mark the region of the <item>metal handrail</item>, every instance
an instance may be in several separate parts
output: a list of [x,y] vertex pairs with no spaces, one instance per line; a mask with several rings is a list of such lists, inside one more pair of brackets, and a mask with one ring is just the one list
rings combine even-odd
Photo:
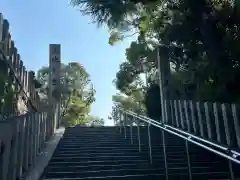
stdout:
[[[184,131],[176,128],[169,125],[164,124],[164,126],[168,127],[168,128],[172,129],[181,133],[192,137],[193,138],[203,142],[212,145],[210,146],[215,146],[217,148],[221,149],[225,151],[231,151],[232,153],[238,155],[236,156],[240,156],[240,153],[234,150],[232,150],[228,148],[212,142],[205,139],[199,137],[190,133]],[[158,122],[150,118],[146,117],[142,115],[138,115],[141,117],[152,121]],[[131,112],[132,113],[136,114],[137,113]],[[159,123],[162,124],[164,123]]]
[[[197,145],[210,151],[221,156],[237,163],[240,164],[240,159],[237,159],[240,157],[240,153],[233,150],[209,141],[196,136],[186,132],[165,124],[160,122],[158,122],[150,118],[140,115],[137,114],[131,111],[129,111],[119,107],[118,109],[119,109],[125,113],[131,115],[136,118],[140,120],[148,123],[152,125],[179,137],[186,140],[187,141]],[[202,143],[201,142],[203,142],[210,145],[220,149],[226,152],[221,152],[210,147]],[[179,134],[177,133],[181,133],[184,135]],[[200,142],[195,141],[197,140],[200,141]],[[231,155],[228,154],[231,153]]]

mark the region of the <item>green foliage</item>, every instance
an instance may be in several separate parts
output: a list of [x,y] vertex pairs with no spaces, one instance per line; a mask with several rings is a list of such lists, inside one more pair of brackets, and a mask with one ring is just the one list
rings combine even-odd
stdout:
[[145,107],[143,103],[144,103],[144,95],[142,91],[138,89],[139,90],[135,90],[137,91],[132,92],[131,96],[127,96],[119,94],[113,95],[112,97],[113,103],[114,101],[115,106],[124,108],[124,109],[133,111],[134,112],[138,113],[145,114]]
[[[148,57],[148,61],[151,62],[148,68],[148,74],[155,72],[157,68],[156,57],[152,56],[150,49],[159,48],[161,60],[171,63],[172,76],[168,83],[172,99],[186,99],[228,102],[239,101],[240,82],[240,32],[240,17],[236,7],[228,0],[201,0],[195,1],[191,0],[171,1],[158,0],[154,1],[134,0],[136,1],[110,0],[104,2],[91,0],[83,1],[77,0],[76,5],[86,5],[81,7],[85,11],[84,15],[89,15],[94,18],[99,25],[107,24],[110,30],[110,37],[109,44],[114,45],[117,41],[125,39],[125,34],[131,32],[135,32],[139,35],[137,41],[132,42],[130,46],[126,51],[126,62],[121,64],[119,70],[116,74],[115,84],[117,89],[129,97],[115,97],[113,101],[127,109],[136,107],[131,100],[131,96],[135,89],[142,88],[141,77],[142,70],[139,66],[139,61],[140,57]],[[150,87],[147,93],[146,104],[148,113],[155,107],[155,98],[159,99],[156,94],[157,88]],[[154,84],[151,80],[149,84]]]
[[2,89],[0,96],[0,108],[1,114],[6,115],[10,115],[8,114],[14,113],[12,112],[16,109],[12,109],[17,107],[13,107],[13,102],[16,101],[17,96],[17,92],[14,90],[13,77],[13,76],[3,73],[3,70],[0,74],[0,82]]
[[[126,109],[124,110],[129,110],[134,112],[138,114],[145,115],[146,115],[146,108],[144,102],[144,96],[143,92],[139,89],[138,89],[134,91],[133,91],[130,96],[128,96],[120,94],[113,95],[112,98],[115,107],[120,107]],[[132,118],[133,117],[130,117],[126,118],[124,123],[127,125],[129,125],[135,123],[139,123],[137,120]],[[114,123],[118,124],[120,123],[118,118],[118,121]],[[117,119],[115,118],[114,118],[115,120]],[[114,117],[114,114],[113,115]]]
[[33,76],[33,82],[34,84],[36,89],[40,89],[42,85],[40,82],[41,81],[38,81],[35,75],[35,72],[34,71],[30,71],[30,72]]
[[[160,54],[161,58],[171,62],[176,72],[174,74],[170,83],[172,86],[173,91],[178,91],[174,97],[188,99],[198,99],[214,101],[231,102],[238,100],[240,87],[238,82],[240,73],[239,64],[239,55],[240,50],[239,41],[239,16],[234,12],[234,8],[229,1],[225,0],[220,1],[216,0],[208,1],[203,0],[195,2],[195,1],[184,0],[179,2],[169,1],[164,5],[159,0],[157,4],[145,5],[139,11],[140,17],[135,18],[140,20],[137,28],[141,33],[139,37],[143,41],[154,48],[158,44],[164,44],[160,50]],[[130,52],[137,52],[132,55],[127,54],[126,58],[129,63],[133,65],[133,71],[128,70],[127,74],[131,74],[132,77],[136,77],[138,67],[134,66],[132,61],[136,61],[143,53],[141,47],[134,46],[130,46]],[[119,90],[124,91],[135,79],[125,81],[121,79],[129,76],[125,75],[119,76],[119,72],[122,72],[121,68],[117,74],[116,84]],[[149,56],[146,50],[145,55]],[[158,43],[153,43],[155,39]],[[153,64],[156,68],[156,63]]]
[[89,122],[88,121],[86,117],[90,110],[90,106],[86,104],[86,103],[73,93],[70,98],[70,101],[68,106],[66,110],[66,114],[63,119],[62,124],[66,127],[78,124],[84,125]]
[[[60,90],[62,98],[66,103],[69,97],[70,99],[62,123],[66,127],[78,124],[87,124],[88,120],[87,116],[90,111],[91,104],[95,101],[95,91],[92,86],[89,75],[86,71],[83,66],[76,62],[71,62],[66,65],[64,64],[61,65],[61,72],[65,75],[61,79],[62,85]],[[47,98],[48,90],[48,80],[50,71],[48,67],[42,67],[38,72],[38,79],[40,83],[41,81],[42,86],[40,90],[42,98]],[[70,97],[68,96],[70,92]]]
[[77,90],[79,92],[84,90],[90,82],[89,75],[86,71],[82,65],[76,62],[72,62],[65,66],[64,65],[64,70],[66,74],[68,80],[68,84],[72,91],[73,90]]
[[46,98],[47,98],[48,90],[49,90],[48,83],[50,70],[49,67],[44,66],[43,68],[42,66],[42,68],[38,70],[37,75],[37,79],[42,85],[40,89],[40,93]]
[[104,126],[104,122],[105,123],[103,118],[97,117],[98,116],[93,116],[89,115],[87,118],[88,120],[88,124],[91,126]]
[[99,25],[103,25],[105,23],[111,28],[117,27],[118,26],[122,24],[122,20],[123,22],[127,17],[132,15],[136,10],[137,9],[135,3],[131,2],[132,1],[114,0],[99,1],[93,0],[71,0],[72,5],[75,7],[80,7],[80,10],[83,15],[89,15],[92,17],[93,21]]
[[115,45],[115,44],[123,39],[123,37],[120,33],[116,31],[112,31],[109,38],[109,44],[111,45]]

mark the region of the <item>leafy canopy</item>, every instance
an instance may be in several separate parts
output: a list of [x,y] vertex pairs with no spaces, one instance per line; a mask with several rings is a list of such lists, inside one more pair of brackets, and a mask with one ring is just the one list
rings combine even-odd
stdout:
[[[92,85],[89,74],[88,74],[83,66],[75,62],[71,62],[67,65],[63,64],[61,66],[61,71],[63,75],[61,78],[61,87],[62,99],[67,105],[63,120],[63,126],[71,126],[77,124],[87,124],[89,121],[87,117],[90,111],[90,106],[95,100],[95,91]],[[47,98],[48,90],[48,85],[49,71],[50,73],[49,67],[42,67],[38,72],[38,79],[41,83],[43,85],[40,91],[40,94],[43,99]]]

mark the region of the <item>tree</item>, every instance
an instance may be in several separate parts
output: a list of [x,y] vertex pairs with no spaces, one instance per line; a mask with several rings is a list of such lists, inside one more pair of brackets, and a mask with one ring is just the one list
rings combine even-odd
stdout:
[[88,113],[89,113],[90,109],[90,107],[83,101],[77,96],[73,94],[74,95],[71,95],[69,104],[66,110],[66,113],[63,119],[62,124],[66,127],[78,124],[83,125],[87,124],[88,123],[88,119],[86,118]]
[[[95,100],[94,96],[96,91],[94,90],[88,74],[84,68],[80,63],[72,62],[66,65],[64,64],[61,65],[61,72],[64,74],[61,78],[61,92],[62,100],[68,102],[68,104],[64,115],[63,122],[63,126],[69,126],[77,124],[84,124],[88,123],[87,115],[90,111],[90,106]],[[41,98],[43,99],[47,98],[48,90],[48,84],[49,72],[50,72],[48,67],[42,67],[38,72],[38,79],[41,83],[43,85],[40,91]]]
[[[110,31],[109,44],[114,45],[117,41],[122,40],[132,34],[138,34],[138,40],[132,43],[126,54],[126,62],[120,65],[119,71],[117,73],[115,83],[118,90],[126,95],[131,96],[133,90],[142,85],[137,84],[141,73],[136,63],[141,56],[145,56],[154,64],[149,69],[149,73],[156,68],[156,58],[151,59],[148,49],[152,49],[159,48],[160,58],[167,64],[171,64],[171,77],[168,82],[169,98],[174,99],[184,99],[227,102],[231,103],[240,101],[239,93],[240,87],[239,83],[240,68],[239,64],[240,48],[239,40],[240,36],[240,17],[236,7],[228,0],[204,0],[194,1],[190,0],[174,1],[167,0],[167,1],[160,0],[148,3],[141,1],[95,1],[91,0],[83,1],[78,0],[78,4],[87,6],[82,6],[83,14],[92,16],[99,25],[107,24]],[[154,107],[154,98],[148,98],[152,96],[146,95],[146,110],[150,112],[149,106]],[[144,91],[150,93],[154,91]],[[166,67],[163,71],[167,71]]]
[[104,122],[105,123],[103,118],[102,118],[95,116],[90,115],[86,118],[88,119],[88,124],[91,126],[104,126]]
[[[138,114],[145,115],[146,113],[146,109],[144,103],[144,95],[142,91],[142,89],[136,89],[132,91],[131,95],[117,94],[113,95],[112,98],[115,107],[120,107],[126,110],[128,110],[134,112]],[[129,117],[125,123],[127,124],[131,124],[135,122],[136,124],[137,120],[130,117]],[[120,122],[115,122],[118,123]]]
[[[150,1],[142,0],[141,1],[137,0],[128,1],[122,0],[105,0],[101,1],[89,0],[85,1],[81,0],[71,0],[73,7],[79,7],[82,15],[90,15],[92,18],[94,23],[97,23],[98,26],[101,26],[105,24],[109,27],[110,33],[109,44],[114,44],[118,41],[130,36],[138,33],[138,31],[132,32],[134,30],[141,24],[142,14],[144,6],[152,6],[157,3],[157,0]],[[126,31],[127,32],[131,33],[126,35]]]
[[161,116],[161,106],[160,93],[160,89],[158,84],[152,83],[154,84],[151,84],[146,93],[145,98],[145,104],[148,117],[155,120],[160,120]]

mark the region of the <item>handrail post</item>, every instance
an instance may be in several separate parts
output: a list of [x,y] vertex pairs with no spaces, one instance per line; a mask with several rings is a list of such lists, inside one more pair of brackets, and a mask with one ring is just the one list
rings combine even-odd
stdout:
[[166,180],[168,180],[168,172],[167,157],[166,147],[165,140],[165,133],[163,129],[162,131],[162,136],[163,150],[164,160],[165,172],[165,176]]
[[228,160],[229,172],[229,176],[230,180],[235,180],[235,178],[234,174],[231,160]]
[[185,140],[186,153],[187,157],[188,169],[189,176],[189,180],[192,180],[192,176],[191,165],[191,160],[189,150],[188,142],[189,141]]
[[127,114],[125,112],[123,118],[124,118],[123,121],[124,130],[124,134],[125,140],[127,136],[126,127],[126,122]]
[[152,151],[151,138],[151,134],[150,127],[151,125],[149,120],[148,122],[148,136],[149,150],[149,155],[151,165],[152,163]]
[[139,121],[138,119],[137,128],[138,138],[139,152],[141,152],[141,143],[140,132]]
[[119,115],[120,121],[120,134],[122,134],[122,115],[120,111]]
[[118,127],[119,125],[118,129],[119,127],[119,131],[121,134],[121,113],[119,109],[117,112],[117,119],[119,122]]
[[130,128],[130,134],[131,138],[130,136],[131,140],[131,144],[133,144],[133,140],[132,129],[132,123],[131,121]]

